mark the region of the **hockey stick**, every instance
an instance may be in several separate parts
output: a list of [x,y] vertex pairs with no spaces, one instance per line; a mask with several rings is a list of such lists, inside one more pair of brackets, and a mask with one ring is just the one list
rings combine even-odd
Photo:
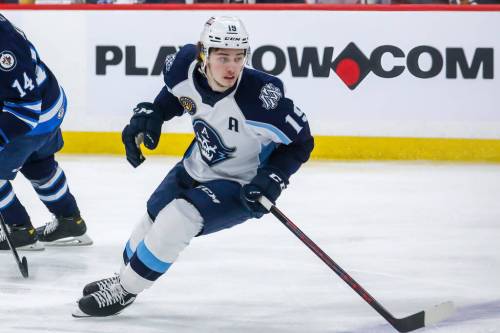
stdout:
[[23,256],[21,261],[20,259],[16,249],[15,248],[11,239],[2,215],[0,212],[0,226],[4,233],[9,246],[13,254],[21,273],[24,278],[28,278],[28,266],[27,259]]
[[373,308],[395,328],[398,332],[409,332],[427,326],[432,325],[449,317],[454,311],[454,306],[452,302],[445,302],[428,309],[403,318],[396,318],[378,302],[360,285],[346,272],[338,265],[323,251],[306,235],[267,198],[261,197],[258,201],[268,210],[307,246],[329,267],[341,278]]

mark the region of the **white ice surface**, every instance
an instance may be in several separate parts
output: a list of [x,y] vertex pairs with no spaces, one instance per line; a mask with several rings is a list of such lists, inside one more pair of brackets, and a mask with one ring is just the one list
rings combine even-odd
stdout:
[[[141,294],[133,305],[118,316],[102,319],[73,319],[70,313],[85,283],[110,275],[119,268],[122,249],[135,222],[145,213],[145,201],[177,160],[166,158],[150,158],[135,171],[123,158],[109,157],[61,156],[60,163],[68,177],[71,191],[75,194],[95,244],[91,247],[69,248],[49,248],[40,253],[22,252],[29,261],[30,279],[23,280],[9,252],[0,254],[0,332],[84,332],[88,333],[179,332],[219,332],[223,333],[268,332],[324,332],[347,333],[396,332],[385,321],[291,233],[272,216],[247,222],[230,230],[195,239],[166,274],[152,288]],[[453,300],[459,309],[450,319],[422,331],[440,333],[500,333],[500,166],[417,163],[355,163],[311,162],[292,178],[291,184],[277,204],[298,226],[396,317],[403,317],[448,300]],[[20,176],[14,182],[16,193],[28,208],[34,224],[39,227],[50,218],[27,181]]]

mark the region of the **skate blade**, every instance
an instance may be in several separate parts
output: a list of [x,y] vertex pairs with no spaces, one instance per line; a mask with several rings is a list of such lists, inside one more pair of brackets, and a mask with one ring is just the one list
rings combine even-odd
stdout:
[[20,247],[17,247],[16,250],[21,251],[41,251],[45,250],[45,248],[43,244],[40,242],[38,241],[34,243]]
[[[44,244],[38,241],[35,243],[19,247],[16,247],[16,250],[19,251],[41,251],[45,250]],[[0,250],[0,254],[1,253],[4,251],[9,251],[10,249],[8,248],[6,249],[4,249]]]
[[79,307],[78,306],[78,302],[75,308],[72,312],[72,316],[75,318],[80,318],[91,317],[91,316],[81,311]]
[[69,237],[60,239],[50,242],[40,242],[46,246],[50,247],[55,246],[53,247],[61,246],[59,247],[68,246],[86,246],[94,244],[92,240],[88,235],[84,234],[85,235],[74,237]]

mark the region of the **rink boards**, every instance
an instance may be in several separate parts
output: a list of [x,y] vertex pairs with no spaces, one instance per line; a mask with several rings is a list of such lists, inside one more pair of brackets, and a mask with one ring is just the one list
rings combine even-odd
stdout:
[[[152,100],[164,84],[160,73],[165,56],[188,42],[196,42],[204,22],[212,15],[236,15],[242,18],[250,32],[252,50],[251,65],[280,77],[285,83],[287,94],[307,113],[316,142],[314,157],[332,159],[407,159],[481,161],[500,161],[500,108],[499,51],[500,7],[490,6],[463,10],[466,6],[440,7],[393,7],[235,6],[222,7],[223,11],[214,6],[194,6],[187,10],[180,6],[85,6],[26,7],[22,10],[1,10],[4,15],[24,30],[37,47],[42,57],[55,73],[64,87],[69,99],[69,110],[63,126],[67,153],[122,153],[119,133],[130,117],[132,108],[137,102]],[[164,124],[164,137],[155,153],[181,155],[192,139],[190,122],[187,116]]]

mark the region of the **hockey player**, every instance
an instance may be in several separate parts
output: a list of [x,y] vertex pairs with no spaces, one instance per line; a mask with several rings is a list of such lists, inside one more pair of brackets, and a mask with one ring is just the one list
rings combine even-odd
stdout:
[[288,185],[289,179],[309,157],[313,147],[313,141],[305,115],[285,94],[282,82],[276,77],[245,67],[250,51],[247,31],[239,19],[232,17],[214,17],[206,23],[198,45],[187,44],[174,55],[167,57],[163,71],[165,85],[153,103],[140,102],[134,110],[134,114],[122,134],[128,160],[135,168],[145,160],[137,143],[142,142],[147,148],[153,149],[157,146],[163,122],[187,113],[191,118],[195,137],[182,159],[167,175],[147,202],[147,212],[132,232],[123,252],[123,264],[119,275],[87,284],[73,316],[108,316],[118,313],[133,302],[138,294],[150,286],[169,268],[193,237],[213,233],[239,224],[251,218],[259,218],[268,211],[257,200],[262,195],[274,202]]
[[[54,158],[54,154],[62,148],[63,144],[60,127],[66,111],[67,102],[65,94],[50,70],[41,60],[35,48],[27,39],[25,34],[0,14],[0,212],[8,227],[14,245],[20,249],[42,250],[44,244],[72,244],[85,245],[93,243],[86,234],[86,226],[80,215],[75,199],[69,190],[64,172]],[[53,220],[42,227],[34,229],[27,212],[16,196],[10,181],[14,179],[19,171],[28,179],[41,200],[54,216]],[[5,235],[0,229],[0,250],[9,250]]]

